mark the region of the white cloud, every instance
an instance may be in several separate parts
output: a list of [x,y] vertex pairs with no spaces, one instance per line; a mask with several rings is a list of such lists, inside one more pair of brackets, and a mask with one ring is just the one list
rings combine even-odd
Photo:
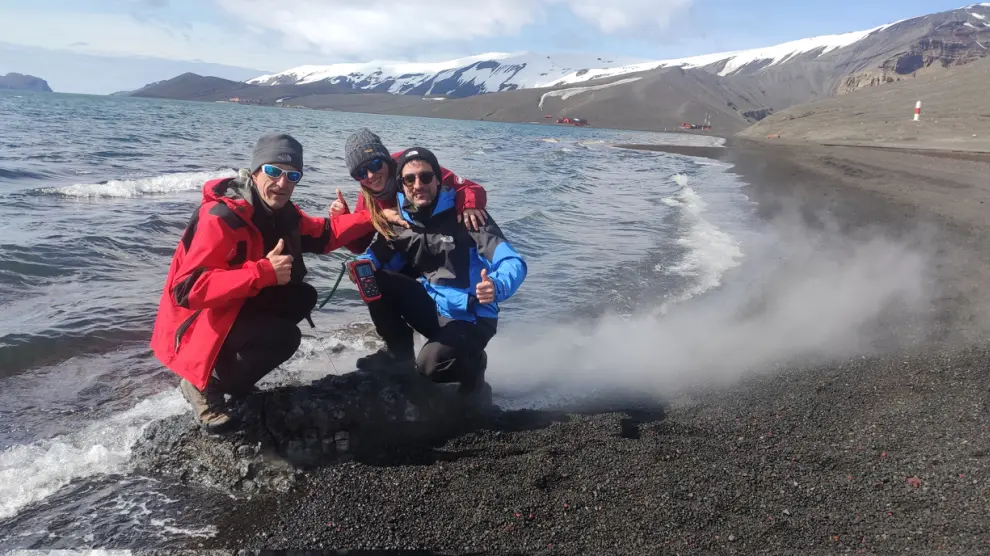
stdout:
[[657,31],[665,29],[670,25],[672,18],[689,7],[694,0],[565,0],[576,15],[598,27],[602,32],[609,33],[630,30]]
[[606,33],[640,30],[660,31],[669,26],[672,17],[689,6],[693,0],[519,0],[476,1],[454,0],[432,0],[426,3],[389,0],[222,0],[214,0],[217,4],[253,28],[277,33],[286,48],[314,47],[337,62],[343,59],[362,60],[384,57],[390,59],[415,58],[418,51],[446,43],[462,43],[476,39],[516,35],[526,26],[538,23],[551,24],[561,10],[567,10]]
[[[56,49],[87,54],[154,57],[170,60],[198,61],[276,71],[307,64],[388,60],[407,61],[440,59],[441,52],[451,58],[482,53],[471,47],[472,41],[501,37],[517,37],[527,26],[546,25],[551,32],[559,19],[580,18],[605,33],[661,31],[679,11],[683,10],[694,0],[428,0],[424,3],[393,0],[213,0],[212,6],[189,0],[127,0],[118,4],[119,12],[91,12],[82,3],[74,9],[54,11],[40,6],[0,6],[0,21],[14,21],[18,24],[5,26],[3,41],[16,45]],[[522,36],[517,50],[527,50]]]
[[326,0],[215,0],[220,6],[253,27],[276,33],[288,48],[314,47],[337,61],[341,59],[364,60],[375,57],[406,58],[421,47],[518,33],[523,27],[539,20],[544,16],[540,4],[531,0],[507,0],[483,3],[460,0],[434,0],[430,2],[399,2],[391,0]]
[[290,53],[272,48],[246,33],[235,33],[209,22],[190,20],[180,27],[172,26],[163,22],[134,17],[126,13],[40,12],[0,6],[0,21],[18,21],[17,25],[5,26],[3,40],[8,43],[24,46],[60,49],[82,54],[153,57],[171,60],[201,61],[268,70],[279,70],[304,60],[315,61],[320,59],[304,53]]

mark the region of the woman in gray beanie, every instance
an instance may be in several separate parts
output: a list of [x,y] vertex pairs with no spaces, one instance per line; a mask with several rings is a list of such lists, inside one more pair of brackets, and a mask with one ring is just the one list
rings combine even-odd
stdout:
[[[345,143],[345,160],[350,174],[361,186],[357,205],[351,218],[362,221],[367,218],[378,232],[385,237],[391,237],[392,232],[383,210],[397,208],[396,196],[400,188],[395,175],[395,161],[402,151],[391,154],[378,135],[366,128],[362,128],[350,136]],[[486,192],[482,186],[472,181],[460,177],[445,168],[440,167],[441,185],[450,187],[455,190],[459,217],[467,225],[477,230],[485,221]],[[330,207],[330,216],[337,218],[352,214],[338,188],[337,198]],[[367,249],[373,238],[373,233],[346,245],[353,253],[360,253]]]

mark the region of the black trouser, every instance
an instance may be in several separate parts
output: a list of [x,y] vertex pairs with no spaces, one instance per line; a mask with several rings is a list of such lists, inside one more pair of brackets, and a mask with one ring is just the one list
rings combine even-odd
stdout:
[[309,315],[317,301],[317,292],[311,285],[303,283],[291,283],[286,285],[265,287],[256,296],[246,300],[221,348],[214,368],[221,390],[231,395],[243,395],[248,393],[256,383],[295,353],[301,342],[301,332],[297,324]]
[[473,365],[497,330],[497,319],[479,318],[477,323],[448,319],[438,315],[436,304],[417,280],[404,274],[388,271],[376,271],[375,276],[382,296],[379,300],[369,303],[369,312],[379,334],[391,351],[397,355],[412,357],[414,329],[428,340],[416,358],[419,371],[435,382],[460,382],[467,385],[475,379],[476,369]]

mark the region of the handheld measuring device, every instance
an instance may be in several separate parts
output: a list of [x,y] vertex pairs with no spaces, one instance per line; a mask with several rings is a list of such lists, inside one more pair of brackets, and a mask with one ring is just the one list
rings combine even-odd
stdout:
[[355,280],[360,295],[363,301],[367,303],[381,298],[381,294],[374,276],[374,268],[372,262],[366,259],[359,259],[347,263],[351,275]]

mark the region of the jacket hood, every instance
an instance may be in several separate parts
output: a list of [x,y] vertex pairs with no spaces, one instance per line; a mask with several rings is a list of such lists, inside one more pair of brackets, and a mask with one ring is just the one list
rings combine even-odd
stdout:
[[246,212],[245,217],[250,218],[254,211],[252,191],[254,186],[250,171],[246,169],[239,169],[237,177],[212,180],[205,183],[203,189],[203,202],[222,202],[239,212]]

